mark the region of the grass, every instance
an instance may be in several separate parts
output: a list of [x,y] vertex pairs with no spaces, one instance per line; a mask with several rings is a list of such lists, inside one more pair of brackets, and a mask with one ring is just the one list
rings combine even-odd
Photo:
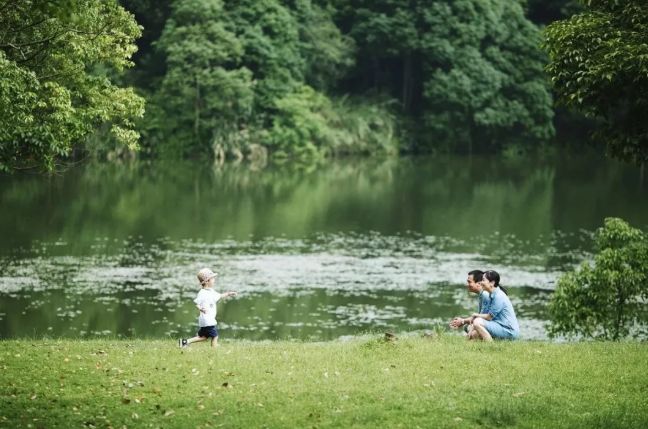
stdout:
[[412,428],[516,427],[527,428],[563,427],[648,428],[648,349],[645,343],[587,343],[561,344],[542,342],[469,343],[456,336],[443,336],[430,338],[410,336],[389,343],[378,337],[362,337],[346,342],[307,343],[295,342],[224,342],[214,351],[202,342],[180,351],[172,341],[138,340],[7,340],[0,342],[0,427],[89,428],[95,427],[234,428],[325,428],[329,427]]

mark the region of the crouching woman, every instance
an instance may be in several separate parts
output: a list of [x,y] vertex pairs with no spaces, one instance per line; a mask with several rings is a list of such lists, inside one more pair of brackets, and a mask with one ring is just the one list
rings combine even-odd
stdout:
[[494,271],[485,271],[481,282],[483,289],[490,293],[491,302],[485,313],[476,313],[472,315],[471,321],[474,328],[471,332],[469,339],[480,339],[486,341],[491,341],[494,339],[504,339],[513,340],[519,338],[519,325],[511,302],[504,289],[499,285],[500,277],[498,273]]

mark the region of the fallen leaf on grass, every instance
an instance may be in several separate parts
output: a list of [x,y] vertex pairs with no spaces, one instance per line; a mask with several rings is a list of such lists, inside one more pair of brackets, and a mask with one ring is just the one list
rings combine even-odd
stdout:
[[512,397],[520,397],[526,394],[526,392],[516,392],[518,393],[513,393]]
[[172,410],[168,410],[164,413],[164,417],[168,417],[173,415],[176,413]]

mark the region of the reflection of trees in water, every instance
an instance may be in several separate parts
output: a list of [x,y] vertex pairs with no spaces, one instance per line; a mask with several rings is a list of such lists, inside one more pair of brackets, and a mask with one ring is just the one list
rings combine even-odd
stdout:
[[[503,161],[494,158],[445,156],[433,158],[345,160],[314,165],[271,165],[261,170],[248,168],[246,164],[215,166],[195,162],[165,163],[90,164],[53,177],[25,176],[0,181],[0,203],[9,209],[0,211],[0,230],[5,246],[28,245],[35,239],[50,243],[62,238],[72,248],[84,252],[101,242],[108,246],[132,246],[161,238],[211,241],[231,237],[237,240],[268,236],[309,237],[321,232],[377,231],[383,234],[395,234],[412,231],[427,235],[448,236],[467,241],[496,232],[511,239],[528,240],[549,236],[557,228],[568,231],[596,227],[605,214],[626,217],[638,225],[644,224],[648,206],[639,211],[637,205],[648,205],[640,196],[634,169],[599,158],[580,157],[575,159],[540,162],[526,158]],[[154,250],[134,248],[128,256],[137,259]],[[508,240],[502,240],[493,247],[505,249]]]

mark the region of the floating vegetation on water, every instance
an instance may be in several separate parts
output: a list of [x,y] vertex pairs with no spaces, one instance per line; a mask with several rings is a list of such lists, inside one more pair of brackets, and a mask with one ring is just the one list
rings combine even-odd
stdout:
[[[173,241],[164,239],[151,243],[136,240],[116,241],[100,237],[93,251],[77,256],[68,243],[35,243],[31,252],[22,248],[17,254],[0,257],[0,263],[5,267],[0,282],[0,293],[12,300],[1,306],[3,320],[12,319],[22,330],[14,328],[8,335],[32,335],[47,329],[47,335],[77,336],[132,335],[170,336],[193,331],[196,313],[191,302],[198,288],[194,273],[199,267],[210,266],[220,273],[216,289],[233,289],[241,293],[236,300],[221,309],[219,316],[231,336],[254,339],[275,338],[332,338],[377,327],[386,328],[421,329],[439,323],[457,312],[471,313],[474,302],[462,286],[467,272],[477,267],[492,268],[505,274],[504,282],[515,290],[511,298],[521,314],[521,324],[534,327],[534,335],[543,336],[544,306],[555,281],[561,269],[588,257],[585,245],[560,251],[563,235],[559,233],[532,243],[511,236],[501,237],[506,244],[488,253],[488,242],[494,237],[483,237],[470,244],[457,239],[409,233],[390,236],[373,232],[366,234],[317,234],[310,239],[267,238],[262,240],[238,241],[228,240],[212,243],[190,240]],[[29,326],[33,317],[47,321],[47,326]],[[583,243],[588,243],[587,233],[582,231]]]

